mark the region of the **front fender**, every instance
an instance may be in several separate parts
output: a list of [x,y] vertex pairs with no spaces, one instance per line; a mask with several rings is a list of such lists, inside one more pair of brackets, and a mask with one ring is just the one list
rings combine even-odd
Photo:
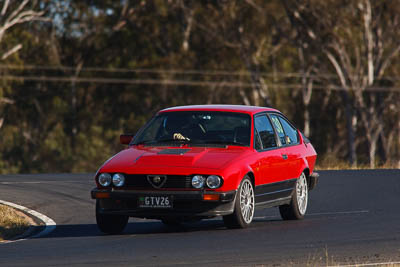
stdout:
[[239,186],[244,176],[251,172],[254,175],[253,167],[252,169],[251,164],[244,164],[235,163],[235,164],[225,169],[225,170],[223,174],[224,180],[224,184],[222,188],[220,188],[224,191],[229,191],[238,189]]

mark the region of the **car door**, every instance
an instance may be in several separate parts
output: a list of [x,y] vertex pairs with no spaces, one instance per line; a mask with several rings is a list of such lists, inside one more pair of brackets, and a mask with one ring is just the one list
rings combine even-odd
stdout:
[[280,141],[282,145],[285,149],[285,154],[287,159],[286,162],[287,179],[297,179],[301,171],[302,164],[301,151],[299,145],[300,140],[297,129],[285,118],[283,116],[276,114],[270,114],[270,117],[277,132]]
[[[257,177],[257,184],[262,187],[266,185],[282,181],[287,179],[288,177],[285,166],[286,166],[286,160],[283,156],[285,153],[285,148],[281,147],[280,146],[278,141],[273,127],[270,120],[266,114],[257,115],[254,119],[255,131],[254,135],[255,145],[255,149],[257,150],[259,174],[259,177]],[[257,192],[257,186],[256,189]]]

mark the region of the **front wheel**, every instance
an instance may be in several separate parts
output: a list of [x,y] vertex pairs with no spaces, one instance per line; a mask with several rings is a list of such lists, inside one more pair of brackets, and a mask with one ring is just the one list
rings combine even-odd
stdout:
[[229,228],[245,228],[249,226],[253,219],[254,213],[255,202],[253,185],[248,176],[246,175],[241,182],[235,199],[235,206],[233,214],[223,216],[224,224]]
[[297,180],[295,188],[293,192],[292,197],[290,204],[283,205],[279,206],[279,209],[282,219],[287,220],[298,220],[304,218],[307,209],[308,201],[308,188],[306,176],[303,172]]
[[103,232],[109,234],[118,234],[122,232],[126,226],[128,222],[129,217],[124,215],[115,215],[103,214],[99,212],[100,209],[98,201],[96,201],[96,220],[98,228]]

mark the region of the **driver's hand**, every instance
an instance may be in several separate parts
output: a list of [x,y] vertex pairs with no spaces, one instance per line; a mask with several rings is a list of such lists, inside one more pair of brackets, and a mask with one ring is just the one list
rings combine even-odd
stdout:
[[186,137],[179,133],[174,133],[173,138],[173,139],[178,140],[185,140],[189,141],[191,140],[187,137]]

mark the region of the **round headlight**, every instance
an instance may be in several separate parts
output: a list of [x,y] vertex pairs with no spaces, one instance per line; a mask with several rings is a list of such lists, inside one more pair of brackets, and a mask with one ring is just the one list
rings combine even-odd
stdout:
[[99,184],[105,187],[109,186],[111,183],[111,175],[107,173],[103,173],[99,175],[98,180]]
[[113,175],[112,181],[114,185],[114,186],[119,187],[123,186],[125,182],[125,178],[123,174],[120,174],[118,173]]
[[218,188],[221,184],[221,178],[215,175],[211,175],[207,177],[206,182],[207,186],[212,189]]
[[198,188],[198,189],[203,187],[204,186],[205,178],[203,176],[199,175],[195,175],[194,177],[193,175],[192,181],[192,185],[194,188]]

